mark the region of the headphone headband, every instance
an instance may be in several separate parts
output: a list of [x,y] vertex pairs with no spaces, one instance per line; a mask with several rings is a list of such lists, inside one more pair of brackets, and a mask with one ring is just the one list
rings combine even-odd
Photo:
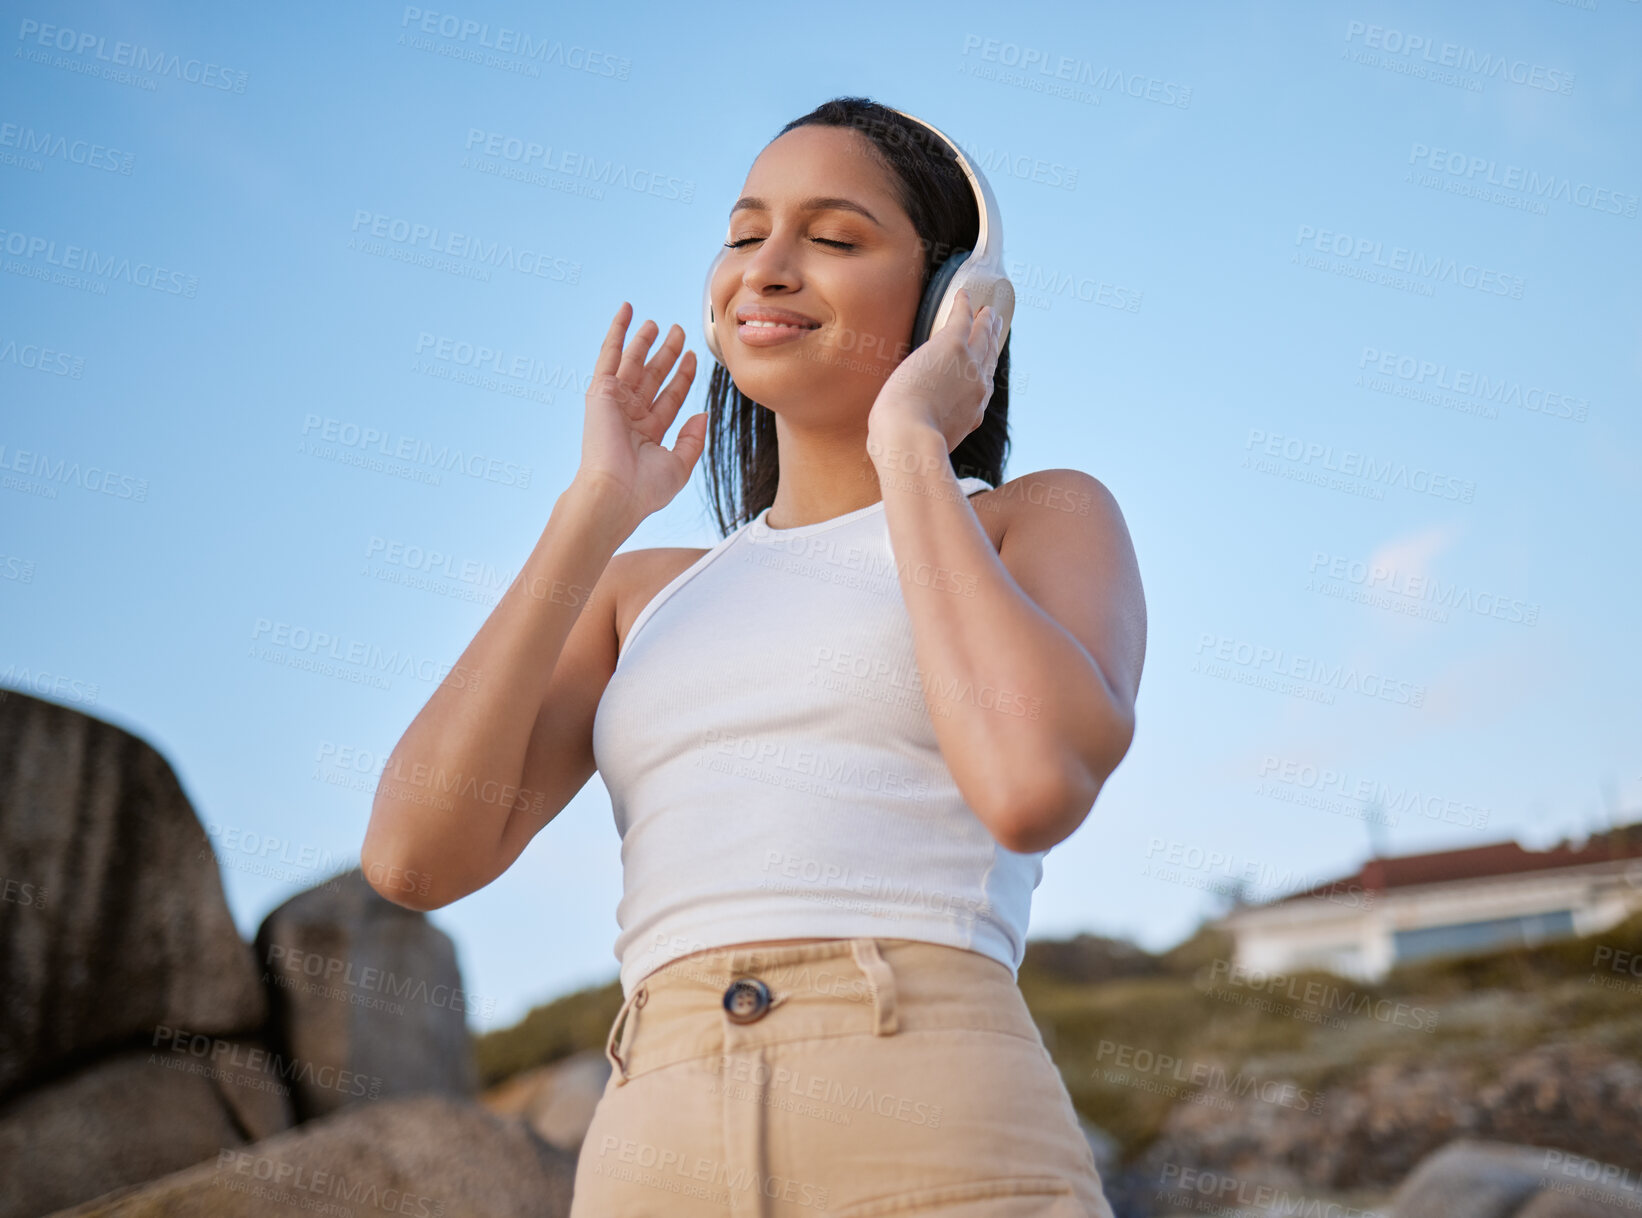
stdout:
[[896,109],[895,112],[933,132],[953,152],[955,159],[976,197],[979,222],[977,238],[973,253],[977,262],[1001,262],[1002,230],[1001,216],[988,182],[983,174],[973,166],[958,144],[932,124],[907,112]]

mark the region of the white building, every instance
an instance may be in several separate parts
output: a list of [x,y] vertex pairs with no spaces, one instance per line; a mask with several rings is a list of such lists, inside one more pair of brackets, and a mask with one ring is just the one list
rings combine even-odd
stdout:
[[1220,924],[1234,936],[1236,964],[1267,973],[1293,973],[1310,967],[1369,982],[1383,978],[1395,963],[1443,955],[1458,955],[1600,933],[1642,910],[1642,823],[1596,835],[1577,846],[1566,841],[1546,851],[1526,851],[1514,842],[1427,854],[1370,860],[1355,875],[1262,905],[1234,909]]

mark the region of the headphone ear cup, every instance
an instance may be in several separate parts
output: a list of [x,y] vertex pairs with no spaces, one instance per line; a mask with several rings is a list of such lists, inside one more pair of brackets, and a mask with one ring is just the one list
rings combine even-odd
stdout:
[[915,320],[911,340],[911,349],[916,349],[929,339],[935,318],[942,307],[947,290],[971,251],[964,249],[954,253],[934,272],[927,286]]
[[704,283],[702,317],[703,332],[707,348],[715,360],[722,364],[724,360],[717,339],[715,328],[715,319],[712,301],[712,282],[718,266],[725,256],[722,249],[709,266]]

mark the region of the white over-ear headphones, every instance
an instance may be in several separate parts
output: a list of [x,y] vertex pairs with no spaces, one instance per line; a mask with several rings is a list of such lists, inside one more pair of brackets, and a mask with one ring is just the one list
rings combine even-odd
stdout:
[[[933,333],[947,323],[959,289],[967,289],[973,310],[989,304],[1003,318],[1003,330],[998,346],[1008,337],[1015,301],[1013,286],[1003,269],[1003,230],[998,206],[984,174],[971,164],[958,145],[932,124],[903,111],[894,111],[931,130],[953,150],[957,161],[975,193],[979,215],[979,229],[974,250],[957,250],[933,273],[920,305],[911,339],[911,348],[916,349]],[[715,319],[711,295],[712,279],[720,262],[730,251],[726,247],[714,259],[707,272],[703,303],[703,326],[707,347],[715,359],[722,363],[724,358],[715,333]]]

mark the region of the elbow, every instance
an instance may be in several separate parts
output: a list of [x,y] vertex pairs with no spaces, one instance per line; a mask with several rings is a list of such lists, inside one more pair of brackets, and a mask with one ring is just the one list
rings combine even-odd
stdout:
[[391,818],[392,808],[384,805],[380,797],[373,807],[370,821],[360,848],[360,869],[366,882],[372,890],[387,901],[413,911],[425,913],[451,903],[469,891],[452,883],[449,859],[437,868],[430,866],[412,842],[405,840],[404,827]]
[[461,895],[435,883],[435,876],[429,869],[410,866],[398,860],[383,857],[362,849],[360,867],[367,884],[380,896],[392,903],[413,911],[425,913],[449,904]]
[[1022,767],[1025,772],[1014,776],[991,805],[993,813],[988,819],[998,843],[1016,853],[1033,853],[1047,850],[1070,836],[1088,816],[1106,782],[1128,751],[1135,730],[1132,712],[1114,718],[1093,761],[1086,755],[1071,756],[1056,764]]
[[1017,853],[1034,853],[1048,850],[1070,836],[1088,816],[1109,773],[1092,773],[1082,764],[1074,764],[1050,781],[1041,782],[1033,789],[1017,789],[1007,801],[995,807],[994,815],[990,820],[995,838],[1004,848]]

